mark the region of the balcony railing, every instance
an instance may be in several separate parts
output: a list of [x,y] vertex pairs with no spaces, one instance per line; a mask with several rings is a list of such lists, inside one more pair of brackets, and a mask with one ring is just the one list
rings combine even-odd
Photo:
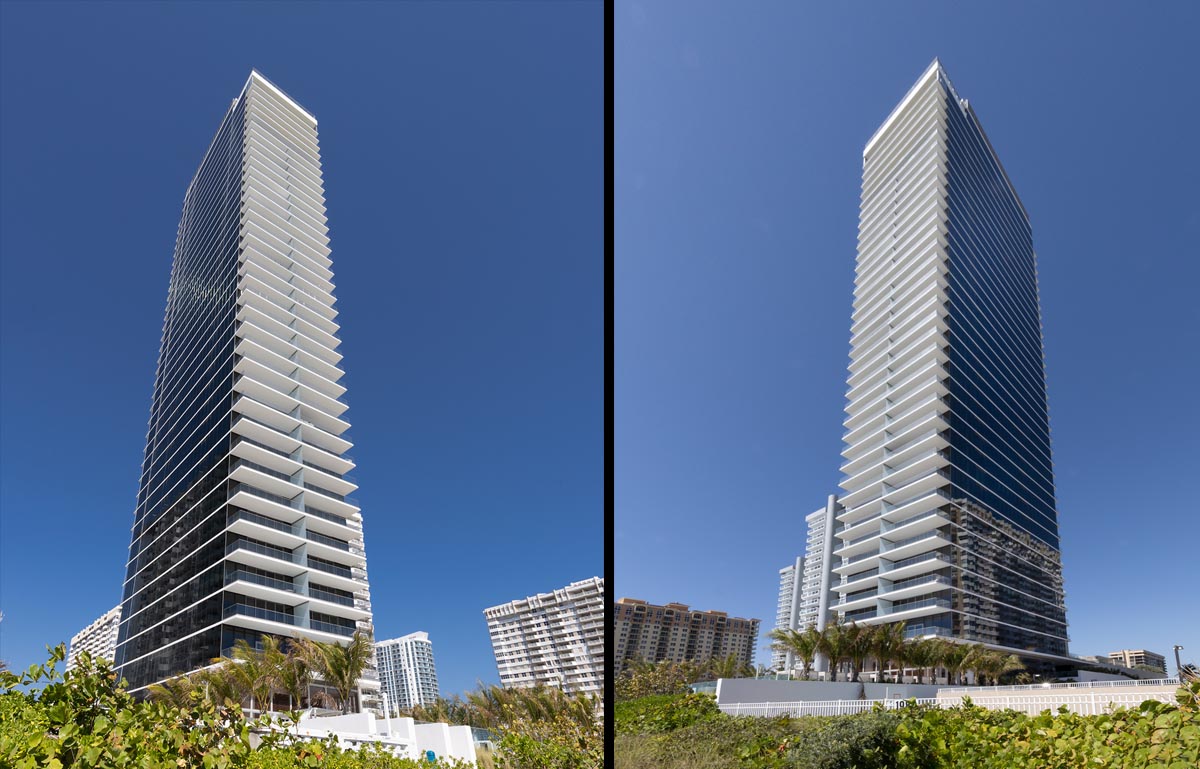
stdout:
[[258,489],[243,483],[239,483],[234,486],[233,493],[242,492],[268,500],[287,507],[291,507],[292,500],[288,498]]
[[936,531],[924,532],[896,542],[883,541],[881,549],[881,552],[888,552],[895,549],[924,540],[936,538],[940,536],[940,532]]
[[877,575],[881,569],[877,567],[872,569],[850,575],[841,579],[838,584],[843,585]]
[[229,517],[230,523],[239,520],[244,520],[288,533],[293,533],[293,529],[292,525],[281,521],[246,510],[239,509]]
[[349,522],[346,518],[305,505],[303,508],[304,512],[308,513],[323,519],[348,527],[350,526]]
[[348,627],[336,624],[323,622],[322,621],[310,619],[309,623],[311,629],[329,633],[347,636],[353,636],[355,629],[354,627]]
[[234,615],[241,615],[283,623],[291,625],[295,625],[295,618],[293,615],[243,604],[232,604],[225,607],[223,617],[227,618]]
[[226,551],[226,555],[235,551],[235,550],[242,549],[268,556],[295,563],[295,558],[292,552],[285,549],[240,539],[228,544]]
[[353,596],[345,596],[322,589],[310,584],[308,594],[312,598],[339,604],[344,606],[353,607],[354,603]]
[[337,548],[341,550],[349,552],[351,548],[347,542],[311,531],[307,531],[306,536],[309,540]]
[[280,472],[254,462],[244,459],[238,459],[231,468],[231,472],[241,467],[246,467],[276,478],[286,481],[291,482],[291,476],[285,473]]
[[290,592],[297,592],[296,587],[293,582],[269,577],[240,569],[236,569],[229,572],[226,577],[225,584],[227,585],[235,581],[245,581],[273,588]]
[[883,569],[885,572],[922,562],[937,559],[945,560],[944,554],[936,552],[931,553],[924,553],[892,563],[889,568]]
[[[238,442],[234,444],[234,447],[241,443],[245,443],[272,453],[279,456],[290,460],[291,458],[289,454],[247,437],[238,435]],[[253,422],[257,421],[243,415],[242,418],[247,419]]]
[[951,585],[951,579],[938,575],[921,575],[893,583],[889,592],[901,590],[910,587],[933,583]]
[[872,597],[878,595],[878,589],[873,589],[856,594],[848,595],[842,600],[836,603],[835,607],[855,602],[862,599]]
[[891,614],[922,608],[933,606],[948,608],[952,607],[949,599],[941,598],[930,598],[922,600],[904,603],[894,603],[888,613]]
[[353,579],[353,575],[350,568],[335,564],[314,560],[311,556],[307,560],[307,566],[310,568],[351,579]]

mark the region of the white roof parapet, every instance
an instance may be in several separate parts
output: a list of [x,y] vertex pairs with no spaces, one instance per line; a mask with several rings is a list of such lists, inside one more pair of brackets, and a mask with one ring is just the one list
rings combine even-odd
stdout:
[[287,94],[263,75],[253,68],[238,98],[242,97],[252,82],[256,81],[263,86],[274,93],[290,105],[305,118],[313,124],[314,128],[317,124],[317,119],[294,99]]
[[908,91],[905,96],[868,140],[863,150],[864,157],[868,154],[873,145],[899,114],[904,109],[931,77],[936,77],[941,68],[939,61],[936,57]]

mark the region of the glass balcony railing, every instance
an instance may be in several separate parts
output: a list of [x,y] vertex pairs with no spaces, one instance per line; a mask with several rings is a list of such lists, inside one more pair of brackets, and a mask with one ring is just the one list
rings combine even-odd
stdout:
[[291,551],[281,548],[240,539],[232,542],[227,546],[226,555],[240,549],[291,562],[295,562],[294,554]]
[[866,571],[853,574],[841,579],[838,584],[843,585],[877,575],[881,570],[877,567]]
[[232,604],[225,607],[224,614],[225,618],[235,615],[241,615],[283,623],[291,625],[295,625],[295,618],[293,615],[243,604]]
[[292,525],[269,517],[254,513],[250,511],[239,509],[229,517],[230,523],[239,520],[244,520],[261,525],[290,534],[294,533]]
[[231,472],[241,467],[245,467],[291,483],[291,476],[287,474],[245,459],[239,459],[231,466]]
[[308,593],[311,598],[330,602],[345,606],[354,607],[354,601],[353,596],[346,596],[328,591],[310,584]]
[[[289,454],[252,439],[242,436],[238,436],[237,443],[234,444],[235,448],[239,444],[243,443],[251,445],[287,459],[291,459]],[[257,422],[251,418],[243,416],[243,418],[253,422]]]
[[309,557],[306,564],[310,568],[351,579],[354,577],[350,568],[336,564],[319,560]]
[[348,542],[324,535],[309,530],[306,534],[307,539],[345,551],[349,552],[351,548]]
[[227,573],[225,583],[227,585],[235,581],[245,581],[273,588],[290,592],[297,592],[295,586],[292,582],[265,576],[240,569],[236,569]]
[[292,507],[292,500],[288,498],[258,489],[243,483],[239,483],[234,486],[232,493],[244,492],[251,495],[288,507]]
[[310,619],[309,623],[311,629],[329,633],[347,636],[353,636],[356,628]]
[[892,563],[889,567],[885,568],[884,571],[890,571],[918,563],[939,559],[945,560],[945,555],[936,552],[931,553],[924,553]]
[[934,606],[946,608],[950,608],[951,604],[950,600],[945,598],[931,598],[922,600],[909,602],[895,602],[887,613],[892,614],[922,608]]
[[895,549],[924,540],[928,540],[936,538],[940,536],[940,532],[939,531],[925,532],[895,542],[883,541],[882,543],[881,552],[888,552]]
[[349,527],[350,523],[346,518],[305,505],[303,508],[304,512],[311,514],[319,518],[333,522],[343,526]]

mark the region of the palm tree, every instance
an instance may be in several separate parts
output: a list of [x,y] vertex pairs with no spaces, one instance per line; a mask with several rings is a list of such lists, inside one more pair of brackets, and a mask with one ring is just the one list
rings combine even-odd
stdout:
[[873,634],[871,646],[871,653],[876,658],[878,669],[878,679],[881,683],[884,678],[884,673],[890,666],[891,662],[897,659],[901,656],[905,642],[904,636],[906,623],[902,622],[882,625],[876,627]]
[[238,639],[233,648],[231,657],[225,662],[226,672],[239,689],[242,696],[249,696],[249,715],[253,719],[256,701],[263,712],[270,708],[270,697],[276,683],[274,672],[263,651],[252,646],[245,639]]
[[338,706],[344,714],[349,712],[358,683],[373,654],[373,645],[369,635],[357,630],[346,645],[303,639],[297,641],[297,652],[313,671],[319,674],[325,684],[333,688],[337,696]]
[[832,681],[837,681],[837,671],[847,656],[848,648],[848,639],[845,633],[845,626],[838,624],[829,624],[819,633],[820,639],[817,650],[828,658]]
[[965,662],[971,652],[971,647],[943,639],[938,641],[941,652],[941,664],[946,668],[948,683],[957,683],[956,679],[960,678]]
[[282,691],[288,695],[290,710],[302,707],[308,693],[308,688],[312,678],[312,671],[295,643],[290,644],[288,650],[284,650],[278,638],[265,634],[262,638],[264,660],[272,675],[274,681]]
[[982,685],[982,676],[989,664],[988,658],[991,654],[990,650],[981,643],[975,643],[970,645],[969,650],[961,664],[963,669],[973,673],[974,685]]
[[152,684],[148,689],[150,700],[157,702],[164,702],[174,707],[182,708],[190,706],[194,692],[199,689],[195,676],[180,675],[165,681],[161,684]]
[[715,678],[737,678],[753,676],[755,671],[752,665],[739,659],[735,653],[731,653],[723,658],[712,658],[705,663],[706,671]]
[[923,684],[925,670],[934,668],[940,661],[938,647],[933,639],[916,639],[906,644],[903,656],[905,662],[916,669],[917,683]]
[[202,669],[191,675],[195,680],[196,687],[203,689],[206,700],[218,706],[225,705],[235,706],[240,704],[242,697],[242,693],[237,683],[232,676],[226,664],[222,663],[215,666]]
[[801,662],[803,679],[808,680],[811,667],[817,652],[820,637],[812,624],[802,631],[787,629],[780,629],[772,630],[768,635],[775,641],[774,648],[794,655]]
[[872,651],[874,632],[871,627],[859,625],[852,621],[841,628],[845,638],[845,655],[850,664],[851,682],[859,682],[859,675]]

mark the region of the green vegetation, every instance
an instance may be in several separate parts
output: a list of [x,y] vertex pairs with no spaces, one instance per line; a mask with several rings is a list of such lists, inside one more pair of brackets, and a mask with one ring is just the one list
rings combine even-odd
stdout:
[[1014,711],[992,711],[969,704],[947,709],[913,707],[848,716],[781,718],[732,717],[718,713],[712,699],[703,695],[654,696],[619,703],[616,709],[616,769],[979,769],[1150,769],[1193,769],[1200,764],[1200,681],[1180,688],[1175,705],[1146,700],[1141,706],[1096,716],[1078,716],[1065,711],[1028,716]]
[[638,659],[626,660],[615,684],[617,700],[633,699],[654,695],[686,693],[690,684],[699,681],[753,676],[756,672],[753,667],[738,660],[736,655],[731,654],[725,658],[683,662],[663,661],[653,663]]
[[[345,751],[334,739],[290,742],[286,732],[268,729],[272,716],[246,717],[246,711],[272,701],[301,702],[314,666],[335,693],[333,697],[342,708],[348,707],[358,652],[352,646],[322,652],[296,645],[289,654],[267,642],[261,651],[244,645],[234,650],[233,659],[191,676],[174,679],[145,701],[132,697],[107,662],[82,653],[76,667],[64,674],[57,669],[66,655],[63,645],[53,649],[47,664],[32,666],[22,675],[0,670],[0,766],[20,769],[78,767],[136,767],[140,769],[280,769],[296,767],[331,769],[453,769],[464,765],[441,758],[436,764],[399,758],[376,747]],[[599,769],[603,763],[602,731],[595,717],[594,702],[543,691],[522,697],[506,697],[501,690],[489,694],[499,711],[494,723],[497,752],[481,757],[480,766],[498,769]],[[478,692],[481,702],[490,696]]]

